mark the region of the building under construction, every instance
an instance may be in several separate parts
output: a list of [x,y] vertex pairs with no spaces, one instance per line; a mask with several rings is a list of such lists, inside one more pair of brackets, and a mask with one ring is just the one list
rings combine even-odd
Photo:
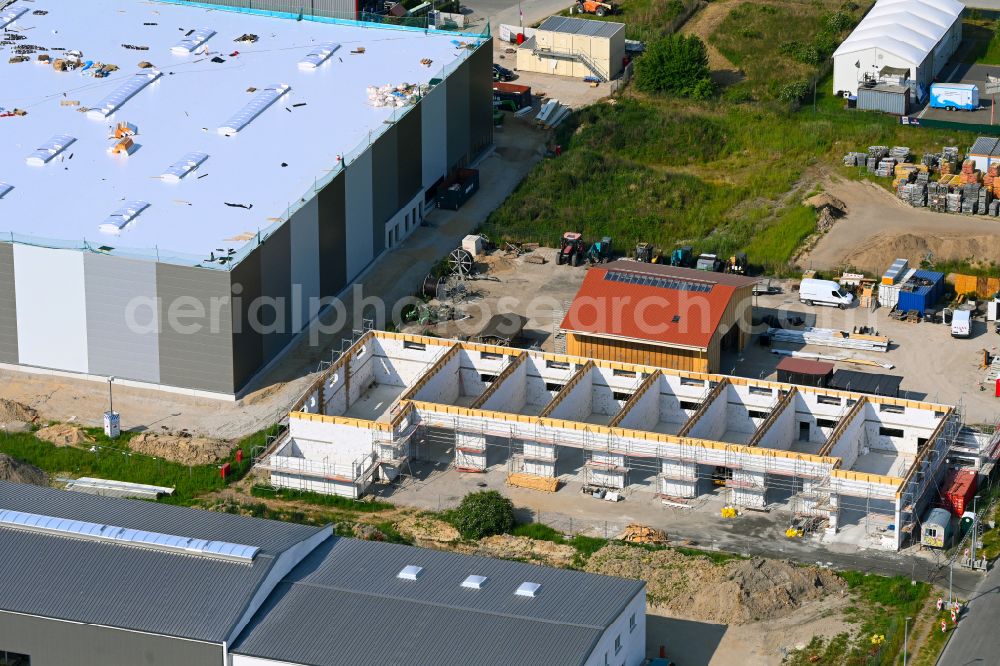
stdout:
[[395,333],[367,331],[326,369],[291,411],[288,432],[258,460],[276,486],[354,497],[364,495],[375,478],[393,479],[405,470],[432,433],[447,440],[456,470],[480,473],[499,463],[520,476],[538,480],[581,480],[587,486],[616,490],[650,490],[675,502],[695,498],[723,485],[727,504],[758,509],[785,503],[793,513],[823,523],[830,538],[845,526],[865,527],[870,545],[896,551],[914,532],[926,506],[936,497],[948,453],[962,428],[959,409],[925,402],[721,375],[699,373]]

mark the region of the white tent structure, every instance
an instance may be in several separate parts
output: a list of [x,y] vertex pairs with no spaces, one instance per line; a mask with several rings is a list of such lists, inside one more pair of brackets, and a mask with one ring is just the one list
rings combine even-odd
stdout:
[[932,81],[952,56],[962,39],[962,26],[961,15],[965,5],[957,0],[879,0],[834,53],[834,69],[833,90],[838,95],[848,92],[856,96],[860,84],[867,77],[877,81],[885,68],[908,71],[906,83],[913,91],[918,99],[923,99]]

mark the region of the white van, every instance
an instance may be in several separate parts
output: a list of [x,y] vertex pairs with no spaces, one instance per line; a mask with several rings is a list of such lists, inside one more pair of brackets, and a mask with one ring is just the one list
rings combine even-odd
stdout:
[[953,311],[951,323],[951,336],[958,338],[966,338],[970,337],[971,331],[971,310],[960,309]]
[[829,280],[811,279],[803,279],[800,285],[799,296],[802,303],[810,306],[815,304],[832,305],[844,309],[853,302],[853,295],[843,290],[838,283]]

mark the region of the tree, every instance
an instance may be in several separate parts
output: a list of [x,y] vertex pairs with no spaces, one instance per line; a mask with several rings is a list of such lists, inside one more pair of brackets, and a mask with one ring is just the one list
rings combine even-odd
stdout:
[[658,40],[649,45],[645,52],[636,63],[636,85],[641,91],[653,93],[663,93],[697,99],[704,99],[714,94],[714,86],[711,80],[706,47],[700,38],[695,35],[687,36],[680,34],[674,34]]
[[452,522],[465,539],[480,539],[487,536],[504,533],[513,528],[514,523],[513,506],[511,501],[496,491],[491,490],[471,493],[465,496],[453,514]]

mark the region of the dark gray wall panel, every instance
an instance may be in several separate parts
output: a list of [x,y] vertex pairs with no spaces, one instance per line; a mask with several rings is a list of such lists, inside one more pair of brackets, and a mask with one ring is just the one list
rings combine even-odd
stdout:
[[447,123],[448,165],[449,171],[457,166],[464,166],[469,155],[470,119],[470,61],[466,60],[446,80],[447,106]]
[[161,301],[160,320],[160,380],[162,384],[234,394],[233,339],[230,282],[230,273],[226,271],[158,264],[156,276],[158,295]]
[[332,297],[341,291],[346,284],[347,279],[346,268],[346,230],[345,175],[343,171],[318,194],[319,210],[320,290],[323,297]]
[[372,176],[375,238],[382,241],[376,241],[376,255],[384,245],[384,225],[399,209],[398,200],[397,153],[397,142],[398,124],[389,127],[376,141],[371,149],[373,158]]
[[15,273],[13,257],[13,246],[8,243],[0,243],[0,362],[7,363],[18,363],[17,323],[16,311]]
[[84,266],[87,318],[86,316],[89,373],[156,383],[160,382],[158,347],[158,308],[156,302],[156,266],[153,262],[133,260],[98,254],[84,254]]
[[421,118],[422,106],[418,104],[410,109],[396,125],[397,131],[397,159],[398,171],[397,190],[398,194],[397,203],[397,210],[410,202],[421,191],[422,169],[422,122]]
[[261,292],[267,306],[258,308],[255,320],[263,324],[263,359],[265,363],[272,358],[292,340],[291,276],[291,246],[290,223],[286,223],[280,227],[265,241],[260,249]]
[[223,660],[222,646],[90,625],[77,624],[0,612],[0,649],[29,655],[31,666],[176,666],[182,664],[186,666],[219,666]]
[[470,135],[469,139],[470,159],[476,155],[492,143],[493,124],[492,119],[492,39],[485,43],[471,56],[465,66],[469,68],[470,79],[469,84]]
[[262,294],[261,259],[264,245],[258,247],[236,266],[230,274],[234,316],[232,340],[233,350],[233,378],[235,390],[239,390],[255,373],[263,363],[263,336],[259,327],[255,326],[253,322],[262,318],[259,314],[250,313],[255,302]]

